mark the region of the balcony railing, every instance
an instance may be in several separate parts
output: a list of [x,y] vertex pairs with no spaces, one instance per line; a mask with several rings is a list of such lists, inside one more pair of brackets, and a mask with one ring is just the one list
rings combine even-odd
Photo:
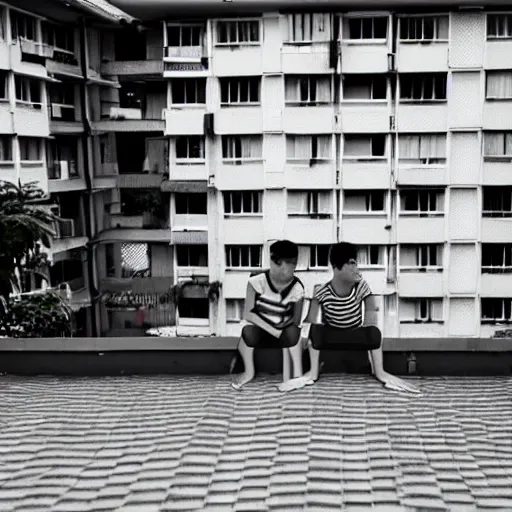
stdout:
[[178,47],[174,46],[169,46],[164,49],[164,57],[169,60],[174,59],[184,62],[200,62],[203,56],[203,50],[202,46],[182,46]]
[[76,161],[72,160],[68,161],[62,160],[64,161],[58,161],[52,162],[48,164],[48,178],[51,180],[65,180],[69,179],[73,177],[78,177],[78,174]]
[[39,56],[45,58],[53,58],[54,52],[54,48],[45,43],[34,41],[21,37],[17,40],[19,40],[21,51],[22,53],[26,54]]

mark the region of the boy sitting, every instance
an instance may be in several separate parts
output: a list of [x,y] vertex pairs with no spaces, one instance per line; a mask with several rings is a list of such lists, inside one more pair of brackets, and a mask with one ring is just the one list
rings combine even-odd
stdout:
[[293,363],[293,377],[300,377],[302,373],[302,354],[303,350],[299,343],[300,335],[300,326],[304,296],[304,286],[294,274],[297,265],[298,253],[298,246],[291,241],[283,240],[272,244],[270,248],[271,268],[252,277],[248,281],[245,303],[244,325],[238,347],[239,352],[244,364],[244,372],[238,376],[232,383],[233,389],[239,389],[253,379],[255,375],[254,360],[254,348],[261,346],[280,346],[283,350],[283,381],[289,380],[290,376],[289,364],[291,359]]
[[[331,281],[318,288],[313,297],[301,334],[301,347],[308,346],[311,360],[311,369],[302,377],[283,382],[279,387],[281,391],[288,391],[312,384],[319,378],[319,361],[321,348],[338,348],[344,350],[369,350],[370,360],[373,375],[386,387],[402,391],[419,392],[415,387],[384,371],[383,364],[382,335],[377,326],[378,307],[369,286],[359,273],[356,260],[357,256],[357,248],[353,244],[342,242],[331,246],[329,259],[333,269],[333,277]],[[323,324],[317,324],[320,312]],[[363,302],[365,312],[363,324]]]

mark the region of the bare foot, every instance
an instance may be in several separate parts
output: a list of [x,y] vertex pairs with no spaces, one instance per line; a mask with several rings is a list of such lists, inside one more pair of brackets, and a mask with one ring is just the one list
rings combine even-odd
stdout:
[[233,388],[238,390],[242,388],[243,386],[253,380],[255,376],[255,372],[244,372],[244,373],[237,375],[233,380],[231,384]]
[[319,372],[314,372],[311,370],[304,374],[304,378],[308,380],[309,381],[315,382],[317,381],[319,376]]

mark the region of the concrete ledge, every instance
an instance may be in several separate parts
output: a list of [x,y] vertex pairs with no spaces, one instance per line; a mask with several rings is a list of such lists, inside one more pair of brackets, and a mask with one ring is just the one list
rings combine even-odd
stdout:
[[[239,337],[196,337],[192,338],[138,337],[101,337],[99,338],[4,338],[0,339],[0,352],[34,351],[39,352],[77,352],[162,351],[236,351]],[[512,339],[502,338],[385,338],[384,343],[384,352],[390,352],[512,352]]]

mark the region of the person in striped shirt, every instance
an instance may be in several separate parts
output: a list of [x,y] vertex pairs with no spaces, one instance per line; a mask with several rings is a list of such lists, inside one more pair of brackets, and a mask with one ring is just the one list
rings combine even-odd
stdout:
[[245,303],[244,324],[238,350],[244,364],[244,372],[236,377],[232,384],[233,388],[239,389],[255,377],[254,356],[254,348],[262,346],[270,347],[279,345],[283,350],[283,381],[290,380],[290,365],[293,364],[293,377],[302,376],[302,348],[299,344],[300,336],[300,323],[302,316],[304,293],[304,285],[294,274],[298,257],[298,246],[290,241],[281,239],[270,246],[270,269],[252,276],[248,281]]
[[[331,246],[329,259],[333,270],[333,279],[318,288],[314,294],[301,334],[301,346],[308,347],[311,360],[311,369],[302,378],[289,380],[279,386],[282,392],[314,383],[318,379],[320,348],[338,345],[345,350],[368,350],[373,374],[384,386],[398,390],[419,392],[414,386],[386,372],[383,367],[382,336],[377,324],[378,307],[369,285],[363,278],[357,267],[357,247],[350,243],[342,242]],[[321,314],[323,324],[317,323]]]

